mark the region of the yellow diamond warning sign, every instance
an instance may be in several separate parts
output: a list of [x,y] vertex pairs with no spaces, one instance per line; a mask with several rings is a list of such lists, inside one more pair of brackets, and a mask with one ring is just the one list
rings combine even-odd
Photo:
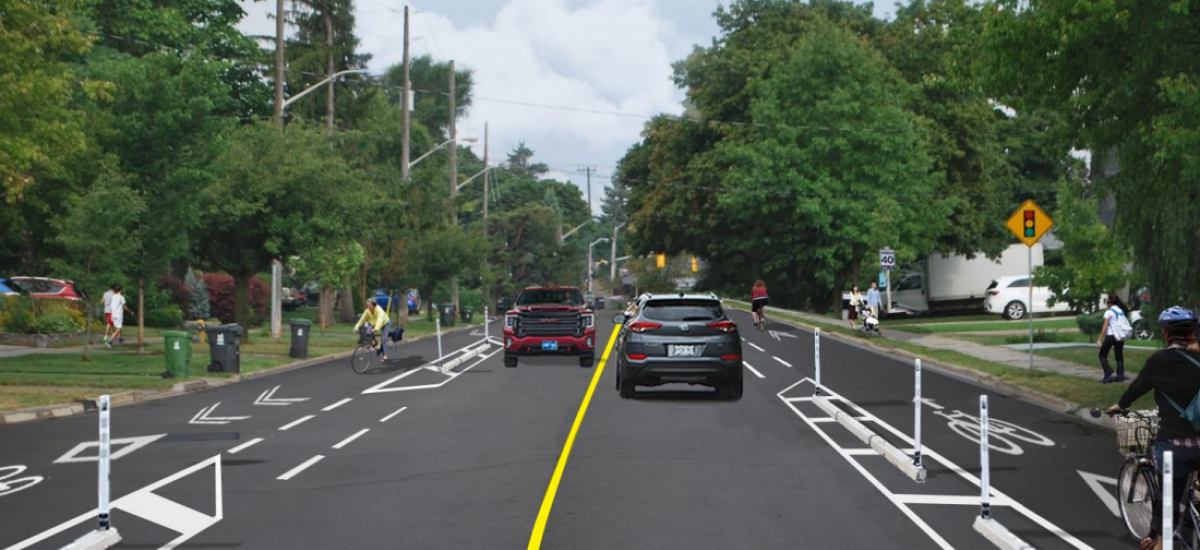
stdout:
[[1006,226],[1017,238],[1030,247],[1037,243],[1048,230],[1054,225],[1054,221],[1032,200],[1028,200],[1006,221]]

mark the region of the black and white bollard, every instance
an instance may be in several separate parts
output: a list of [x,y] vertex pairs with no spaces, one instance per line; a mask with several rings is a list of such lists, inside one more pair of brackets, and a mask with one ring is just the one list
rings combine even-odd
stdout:
[[1164,451],[1162,463],[1162,511],[1163,550],[1173,550],[1174,534],[1174,513],[1177,504],[1173,497],[1173,451]]
[[922,467],[922,459],[921,452],[922,448],[921,439],[922,434],[921,429],[922,396],[921,387],[921,359],[915,359],[915,368],[914,411],[914,441],[913,464],[918,467]]
[[490,343],[490,337],[489,333],[490,319],[488,315],[489,311],[487,305],[484,308],[484,315],[483,319],[484,323],[484,341]]
[[989,435],[988,424],[988,404],[986,395],[980,395],[980,453],[981,475],[981,508],[980,517],[985,520],[991,519],[990,514],[990,508],[989,495],[990,491],[989,450],[988,439]]
[[815,385],[814,396],[821,396],[821,374],[820,351],[820,328],[814,328],[814,354],[815,376]]
[[98,526],[96,530],[92,531],[63,548],[63,550],[103,550],[111,547],[120,542],[121,538],[116,528],[112,526],[110,515],[110,488],[109,479],[111,451],[110,446],[110,421],[111,407],[110,396],[104,395],[98,399],[99,427],[98,472]]

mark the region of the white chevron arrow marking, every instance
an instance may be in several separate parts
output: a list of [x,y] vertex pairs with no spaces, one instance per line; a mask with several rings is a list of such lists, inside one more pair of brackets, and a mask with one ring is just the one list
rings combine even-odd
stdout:
[[306,397],[300,398],[275,398],[273,397],[276,392],[281,386],[278,385],[270,390],[263,392],[254,403],[254,405],[277,406],[286,406],[295,403],[306,401],[310,399]]
[[218,417],[208,416],[222,403],[218,402],[210,407],[206,407],[196,414],[189,422],[189,424],[206,425],[223,425],[235,421],[243,420],[251,418],[251,416],[242,416]]

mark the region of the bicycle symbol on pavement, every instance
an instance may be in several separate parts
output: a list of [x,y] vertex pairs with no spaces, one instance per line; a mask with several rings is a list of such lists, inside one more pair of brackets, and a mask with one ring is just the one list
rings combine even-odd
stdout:
[[[1025,452],[1018,442],[1023,442],[1040,446],[1049,447],[1054,446],[1054,442],[1042,435],[1009,422],[989,417],[989,449],[1011,455],[1020,455]],[[977,444],[981,441],[980,418],[958,410],[948,413],[943,412],[944,407],[935,403],[930,399],[923,399],[926,404],[935,409],[934,414],[947,419],[949,428],[959,435]]]
[[0,497],[6,496],[13,493],[23,490],[39,483],[45,479],[41,476],[31,476],[14,479],[13,478],[26,470],[26,467],[22,465],[14,465],[12,466],[0,467]]

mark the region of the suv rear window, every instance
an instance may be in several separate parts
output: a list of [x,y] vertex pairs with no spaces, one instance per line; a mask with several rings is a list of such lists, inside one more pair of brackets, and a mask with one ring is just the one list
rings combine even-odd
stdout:
[[576,306],[585,304],[581,294],[577,289],[535,289],[523,291],[518,299],[517,305],[529,305],[552,304]]
[[723,318],[724,314],[719,302],[708,300],[699,300],[677,299],[675,300],[655,300],[647,302],[642,311],[642,316],[646,318],[661,321],[709,321]]

